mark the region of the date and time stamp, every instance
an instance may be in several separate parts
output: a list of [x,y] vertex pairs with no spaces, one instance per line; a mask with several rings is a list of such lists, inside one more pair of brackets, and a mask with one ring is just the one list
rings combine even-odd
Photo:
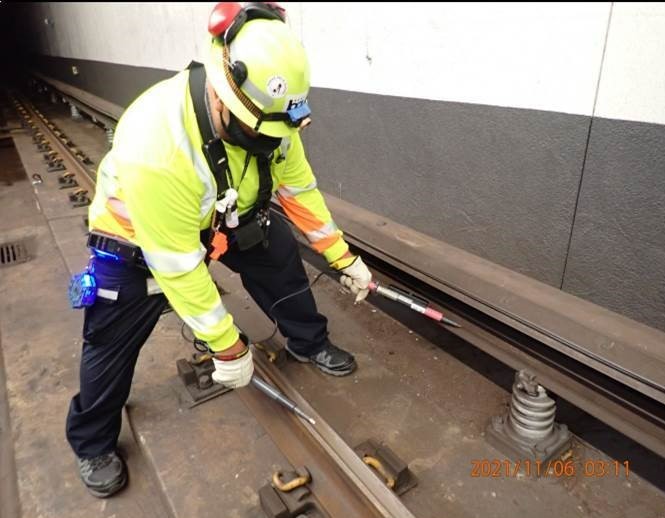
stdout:
[[605,478],[610,477],[628,479],[630,474],[630,461],[608,460],[597,459],[577,460],[569,459],[565,460],[555,459],[546,461],[532,460],[484,459],[471,460],[471,467],[470,474],[472,478],[505,478],[521,476],[528,476],[558,478],[569,478],[579,476],[591,478]]

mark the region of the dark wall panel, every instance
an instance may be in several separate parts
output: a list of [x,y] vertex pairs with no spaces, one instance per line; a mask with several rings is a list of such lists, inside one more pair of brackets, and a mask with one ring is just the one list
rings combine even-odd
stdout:
[[569,258],[563,287],[566,291],[665,331],[665,127],[661,125],[602,119],[594,119]]
[[[160,80],[172,76],[174,72],[165,70],[116,64],[103,62],[46,56],[34,57],[34,67],[43,74],[94,94],[120,106],[126,107],[143,91]],[[72,66],[78,67],[78,75],[72,74]]]
[[310,97],[315,123],[304,132],[311,161],[323,190],[483,257],[560,288],[588,131],[589,117],[538,111],[380,96],[316,88]]

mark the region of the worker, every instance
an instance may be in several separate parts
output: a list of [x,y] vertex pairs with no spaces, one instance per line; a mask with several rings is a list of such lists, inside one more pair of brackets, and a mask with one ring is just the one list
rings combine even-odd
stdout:
[[94,279],[96,299],[85,304],[79,393],[71,400],[66,427],[67,438],[78,460],[80,476],[90,492],[97,497],[108,497],[126,485],[126,466],[116,450],[122,409],[128,397],[138,354],[168,304],[214,355],[214,381],[235,389],[249,384],[253,371],[252,353],[247,340],[238,331],[208,270],[208,261],[217,259],[240,276],[243,285],[260,308],[275,321],[286,340],[286,350],[298,361],[311,363],[325,373],[343,377],[356,369],[354,356],[336,345],[329,338],[326,318],[317,309],[293,234],[287,224],[269,213],[269,205],[273,196],[293,224],[340,275],[340,280],[360,301],[366,297],[372,275],[359,256],[352,254],[324,202],[304,149],[300,131],[312,121],[309,105],[310,72],[305,50],[286,22],[284,9],[272,2],[242,4],[225,2],[215,5],[209,20],[210,35],[204,60],[149,88],[130,105],[118,122],[112,148],[99,164],[96,193],[89,210],[91,259],[86,274]]

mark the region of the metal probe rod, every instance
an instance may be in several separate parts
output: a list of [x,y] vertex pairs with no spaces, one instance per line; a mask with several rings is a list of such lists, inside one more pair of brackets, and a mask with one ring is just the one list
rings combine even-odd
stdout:
[[420,313],[436,321],[450,326],[460,328],[461,326],[456,322],[447,318],[440,312],[428,306],[426,302],[424,303],[396,289],[381,286],[376,282],[371,282],[369,286],[370,291],[377,294],[400,303],[415,311]]
[[295,403],[286,397],[274,387],[259,378],[254,374],[251,381],[254,386],[267,395],[313,425],[316,424],[315,420],[299,409]]

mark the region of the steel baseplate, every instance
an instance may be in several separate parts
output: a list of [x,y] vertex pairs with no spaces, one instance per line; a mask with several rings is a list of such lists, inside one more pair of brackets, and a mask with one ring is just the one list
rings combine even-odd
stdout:
[[[492,417],[487,427],[486,434],[488,443],[514,461],[528,466],[528,462],[545,464],[560,457],[563,453],[570,449],[572,444],[572,436],[566,425],[555,423],[556,402],[547,395],[546,390],[539,384],[534,375],[523,370],[516,373],[510,405],[507,414]],[[538,475],[543,473],[538,469],[531,473]]]
[[65,173],[58,178],[59,188],[62,189],[74,187],[78,187],[79,185],[73,173]]
[[305,467],[300,467],[295,471],[277,472],[273,474],[272,481],[261,488],[258,493],[261,507],[267,518],[329,518],[328,514],[322,511],[307,484],[311,479],[309,472]]
[[381,444],[376,441],[370,439],[353,448],[356,453],[389,488],[398,496],[403,494],[417,485],[417,479],[414,474],[410,471],[406,463],[401,460],[388,446]]
[[[525,461],[529,461],[534,465],[538,461],[544,466],[548,461],[557,459],[572,447],[572,436],[566,425],[562,425],[555,423],[551,433],[547,438],[536,442],[525,439],[514,433],[510,425],[508,415],[494,416],[486,430],[487,442],[514,462],[520,462],[526,465]],[[530,472],[537,475],[536,469]]]
[[220,384],[214,383],[211,376],[214,370],[214,365],[209,355],[200,353],[194,353],[191,360],[184,359],[179,359],[176,363],[178,375],[185,386],[192,400],[191,408],[225,393],[232,389]]
[[91,200],[88,196],[88,191],[84,189],[79,189],[69,194],[69,200],[72,207],[73,208],[81,207],[86,206],[91,204]]

